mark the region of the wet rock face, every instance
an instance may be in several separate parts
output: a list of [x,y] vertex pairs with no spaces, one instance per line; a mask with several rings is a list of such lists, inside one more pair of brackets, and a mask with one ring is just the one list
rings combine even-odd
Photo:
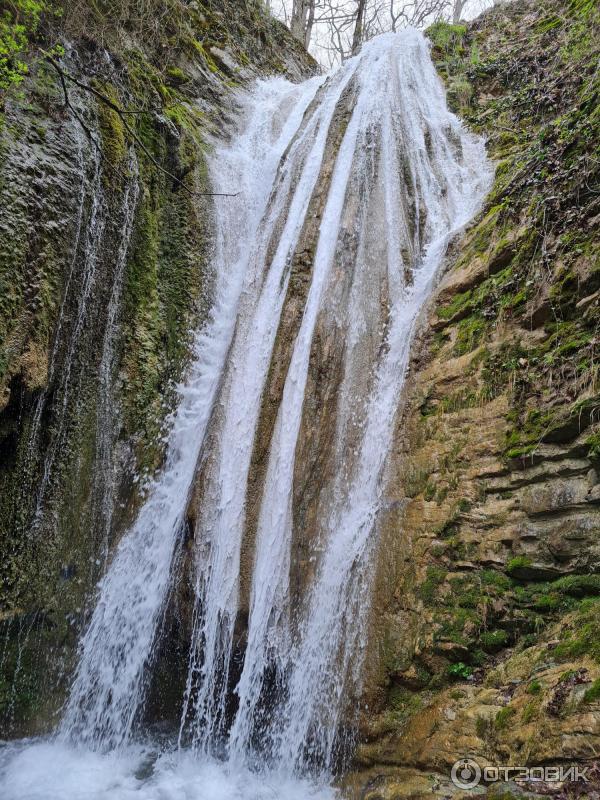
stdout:
[[[274,70],[300,76],[314,69],[280,25],[270,25],[262,10],[249,7],[230,18],[196,8],[188,22],[211,29],[215,53],[192,47],[181,31],[169,30],[173,56],[156,58],[157,43],[146,41],[143,31],[121,30],[117,20],[85,23],[85,42],[80,41],[82,21],[74,19],[70,7],[48,36],[53,42],[70,40],[61,64],[66,73],[100,94],[80,88],[67,76],[68,108],[57,72],[31,49],[29,75],[18,91],[5,97],[0,112],[0,525],[0,639],[0,724],[7,733],[27,733],[52,726],[69,678],[76,643],[93,590],[110,550],[139,504],[139,485],[162,463],[162,426],[175,398],[174,385],[188,362],[191,330],[202,323],[213,299],[210,266],[212,211],[204,155],[208,135],[225,134],[232,111],[231,86]],[[137,113],[119,116],[109,104]]]
[[360,765],[365,771],[357,797],[380,798],[424,795],[424,779],[433,779],[438,795],[455,792],[447,780],[453,760],[472,754],[488,763],[539,763],[592,760],[599,741],[600,712],[594,699],[599,660],[594,641],[600,617],[600,509],[598,505],[598,386],[594,362],[597,353],[598,199],[584,184],[598,179],[598,165],[586,157],[590,143],[600,140],[597,116],[585,99],[598,97],[598,76],[585,65],[597,57],[598,9],[557,2],[543,4],[516,2],[488,13],[468,28],[433,26],[433,56],[447,85],[470,87],[453,95],[457,109],[477,131],[488,134],[490,155],[498,161],[495,185],[479,217],[454,248],[416,347],[390,471],[372,623]]

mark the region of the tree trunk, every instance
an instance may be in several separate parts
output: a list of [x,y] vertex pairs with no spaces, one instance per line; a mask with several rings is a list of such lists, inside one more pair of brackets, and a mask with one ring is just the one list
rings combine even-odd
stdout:
[[315,15],[315,0],[308,0],[308,6],[309,4],[307,20],[305,27],[304,43],[307,50],[309,49],[310,45]]
[[453,17],[453,24],[457,24],[460,23],[462,12],[466,4],[466,0],[455,0],[454,4]]
[[307,46],[307,33],[309,35],[311,31],[308,30],[308,23],[311,19],[310,27],[312,30],[312,21],[314,18],[314,0],[294,0],[292,10],[290,29],[294,37]]
[[366,10],[366,0],[358,0],[357,13],[352,45],[352,55],[356,55],[359,51],[362,43],[363,37],[364,21]]

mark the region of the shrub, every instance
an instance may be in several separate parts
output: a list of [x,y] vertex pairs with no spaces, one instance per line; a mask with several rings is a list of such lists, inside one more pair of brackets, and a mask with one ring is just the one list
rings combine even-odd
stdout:
[[459,662],[449,666],[447,671],[449,675],[454,678],[466,680],[472,676],[474,670],[463,662]]
[[481,633],[479,639],[483,649],[488,652],[494,652],[503,648],[508,643],[508,634],[502,630],[496,630],[494,631]]

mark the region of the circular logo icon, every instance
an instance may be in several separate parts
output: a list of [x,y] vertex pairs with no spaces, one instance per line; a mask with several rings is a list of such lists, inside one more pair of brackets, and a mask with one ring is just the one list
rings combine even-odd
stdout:
[[451,772],[451,778],[452,782],[457,788],[465,790],[474,788],[480,783],[482,772],[481,768],[475,760],[468,758],[461,759],[454,763]]

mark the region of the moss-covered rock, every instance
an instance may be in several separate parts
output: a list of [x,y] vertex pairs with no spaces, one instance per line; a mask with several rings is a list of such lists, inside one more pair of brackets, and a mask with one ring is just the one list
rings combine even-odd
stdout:
[[3,97],[0,114],[0,474],[0,636],[4,642],[0,668],[0,724],[13,734],[47,730],[60,706],[71,671],[77,638],[93,598],[93,589],[110,550],[140,503],[140,488],[162,463],[165,422],[176,398],[175,387],[191,357],[191,332],[202,324],[212,304],[211,248],[212,206],[206,160],[210,139],[222,133],[235,108],[231,89],[262,74],[277,72],[299,77],[313,72],[313,61],[258,0],[245,3],[163,0],[155,5],[163,23],[156,29],[151,4],[121,3],[118,11],[102,4],[62,4],[62,14],[44,14],[21,44],[22,80]]

